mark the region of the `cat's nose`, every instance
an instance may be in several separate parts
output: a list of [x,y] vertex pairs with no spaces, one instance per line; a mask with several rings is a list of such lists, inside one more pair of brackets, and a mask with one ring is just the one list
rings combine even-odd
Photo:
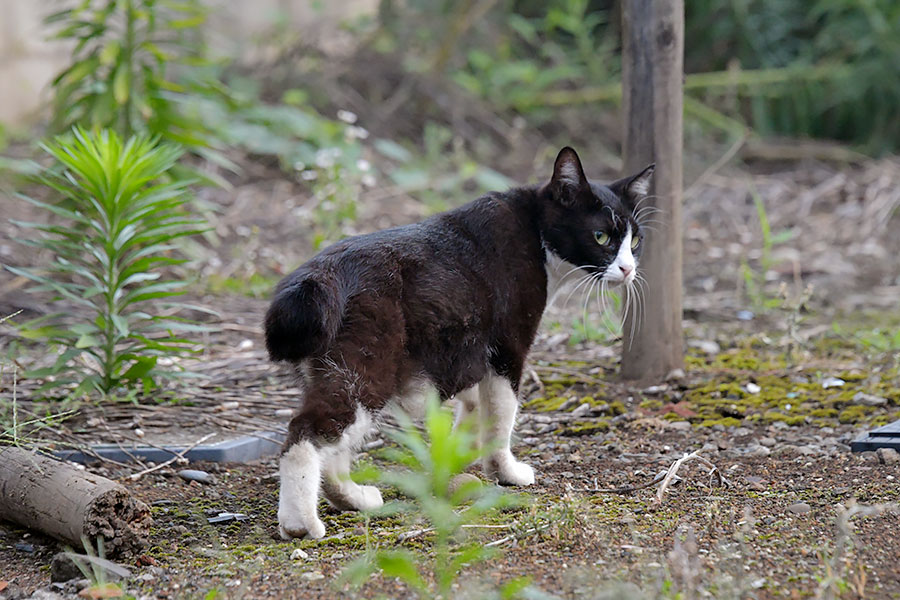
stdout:
[[633,270],[633,268],[628,266],[620,265],[619,267],[622,274],[623,278],[627,278],[631,273]]

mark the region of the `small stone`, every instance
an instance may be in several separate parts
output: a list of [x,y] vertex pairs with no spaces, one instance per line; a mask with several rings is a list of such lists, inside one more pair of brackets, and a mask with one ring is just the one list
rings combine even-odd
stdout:
[[766,480],[760,477],[756,476],[747,476],[746,479],[749,489],[757,491],[762,491],[766,489]]
[[190,482],[194,481],[209,485],[216,484],[216,478],[208,472],[200,470],[185,469],[178,472],[178,476],[184,480]]
[[290,558],[292,561],[300,559],[305,560],[309,558],[309,555],[303,550],[299,548],[295,548],[291,553]]
[[19,542],[14,545],[16,550],[28,553],[32,553],[36,550],[32,544],[23,542]]
[[738,437],[750,435],[752,432],[752,430],[746,427],[738,427],[734,432],[734,436]]
[[576,408],[571,412],[571,415],[576,417],[586,415],[591,409],[591,405],[585,402]]
[[670,382],[679,382],[684,380],[686,375],[684,370],[680,368],[677,368],[670,371],[665,377],[665,381]]
[[659,394],[667,390],[669,386],[661,385],[656,385],[645,388],[642,392],[646,395],[654,395]]
[[44,589],[38,589],[30,596],[30,600],[64,600],[64,596],[52,591]]
[[560,405],[559,410],[567,412],[573,409],[579,405],[579,399],[575,397],[571,397],[565,401]]
[[759,439],[759,444],[763,446],[771,448],[772,447],[776,444],[776,440],[774,438],[770,437],[766,436],[768,437],[763,437]]
[[692,340],[687,343],[689,347],[695,348],[708,355],[714,355],[721,352],[721,348],[719,344],[712,340]]
[[94,573],[100,570],[104,575],[106,580],[112,582],[131,577],[131,571],[125,567],[109,560],[100,557],[68,552],[60,552],[55,555],[51,562],[51,582],[64,582],[83,577],[83,573],[78,567],[78,562],[88,571]]
[[876,450],[876,454],[879,460],[883,464],[895,464],[900,463],[900,454],[895,449],[891,448],[880,448]]
[[677,421],[673,422],[668,422],[667,428],[677,431],[686,432],[691,430],[691,423],[687,421]]
[[822,388],[826,389],[834,387],[839,387],[844,386],[846,382],[840,378],[834,377],[828,377],[822,381]]
[[787,429],[789,426],[786,422],[782,421],[776,421],[770,426],[774,429]]
[[752,320],[755,316],[753,312],[748,310],[739,310],[736,315],[737,319],[743,321],[748,321]]
[[799,502],[791,505],[786,510],[792,514],[797,515],[805,514],[810,512],[812,508],[809,504],[803,502]]
[[768,448],[760,445],[758,445],[748,447],[747,452],[747,456],[758,457],[765,457],[770,455],[772,451]]
[[324,579],[326,577],[319,571],[311,571],[309,572],[304,572],[300,577],[305,580],[310,581],[316,581]]
[[885,405],[889,402],[886,398],[869,394],[862,392],[858,392],[852,398],[853,402],[866,406],[881,406]]
[[448,485],[448,491],[451,495],[456,493],[459,489],[465,485],[469,485],[476,488],[476,483],[480,486],[482,482],[477,476],[469,473],[462,473],[452,477]]
[[293,409],[277,409],[275,412],[275,416],[279,418],[287,418],[292,417],[293,413]]
[[744,385],[746,390],[749,394],[757,394],[761,392],[761,387],[757,384],[753,382],[749,382]]

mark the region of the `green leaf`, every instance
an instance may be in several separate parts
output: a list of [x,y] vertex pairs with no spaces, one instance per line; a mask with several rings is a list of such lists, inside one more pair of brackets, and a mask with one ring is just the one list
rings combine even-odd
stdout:
[[417,590],[422,590],[426,589],[425,583],[418,571],[416,567],[416,557],[407,551],[379,551],[375,557],[375,563],[386,577],[396,577]]
[[74,347],[80,349],[91,348],[96,347],[100,345],[100,341],[95,337],[88,334],[85,334],[80,336],[76,342]]

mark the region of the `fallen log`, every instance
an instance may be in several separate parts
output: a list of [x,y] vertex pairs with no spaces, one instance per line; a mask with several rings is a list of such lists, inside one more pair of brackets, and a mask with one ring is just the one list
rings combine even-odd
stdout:
[[100,535],[104,538],[104,551],[109,556],[126,556],[139,553],[147,546],[152,520],[149,507],[135,498],[121,485],[103,477],[81,471],[70,465],[18,447],[0,447],[0,518],[42,532],[72,545],[78,550],[82,547],[82,537],[87,537],[93,544]]

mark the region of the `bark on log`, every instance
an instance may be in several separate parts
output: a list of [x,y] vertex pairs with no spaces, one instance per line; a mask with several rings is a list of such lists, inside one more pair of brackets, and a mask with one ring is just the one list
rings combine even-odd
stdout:
[[147,545],[152,520],[149,507],[135,498],[122,486],[106,478],[81,471],[65,463],[16,447],[0,448],[0,518],[47,534],[72,545],[79,550],[82,546],[82,535],[93,541],[103,535],[105,552],[109,556],[126,556],[141,552]]

